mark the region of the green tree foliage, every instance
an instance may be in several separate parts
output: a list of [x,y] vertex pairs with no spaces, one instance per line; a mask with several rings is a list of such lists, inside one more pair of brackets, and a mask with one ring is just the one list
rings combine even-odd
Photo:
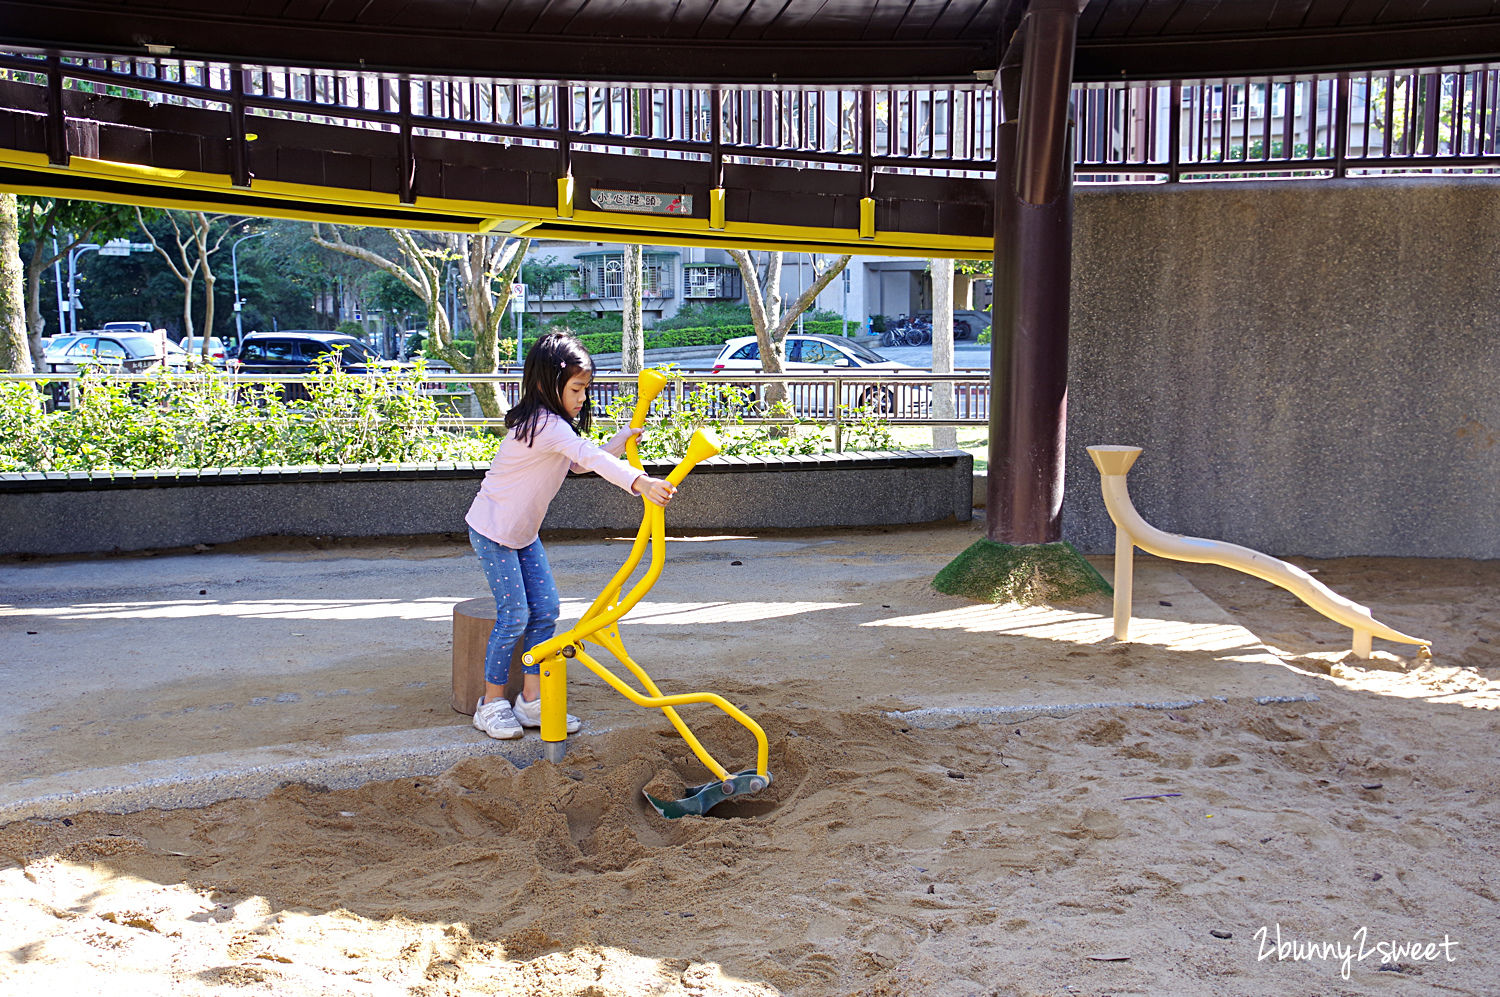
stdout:
[[578,278],[578,267],[576,263],[559,262],[556,256],[548,256],[540,259],[532,258],[523,263],[520,273],[520,281],[526,285],[529,299],[540,301],[550,288],[561,285],[565,288],[571,283],[576,285]]
[[[383,271],[407,286],[423,303],[426,314],[426,354],[443,360],[460,372],[494,373],[511,346],[499,338],[499,325],[531,240],[466,233],[427,233],[397,229],[387,232],[399,252],[386,254],[370,243],[367,230],[343,230],[337,226],[314,223],[312,241],[318,246]],[[472,358],[453,345],[457,327],[447,297],[451,273],[454,288],[465,310],[475,347]],[[474,391],[486,416],[497,419],[504,414],[506,404],[492,382],[474,382]]]
[[[240,320],[245,333],[274,329],[327,329],[330,321],[313,308],[318,295],[336,290],[342,280],[357,280],[362,269],[354,261],[331,257],[311,244],[309,223],[289,220],[260,220],[255,227],[262,237],[241,243],[238,255],[241,297],[245,299]],[[220,281],[220,313],[227,318],[218,335],[232,338],[232,281]]]
[[408,318],[425,314],[425,307],[420,297],[408,286],[386,270],[372,270],[361,276],[358,285],[361,297],[365,300],[371,309],[385,314],[399,327],[404,328]]
[[[41,306],[42,276],[58,261],[67,261],[71,249],[91,243],[101,243],[133,234],[137,218],[136,209],[131,206],[60,198],[24,196],[18,199],[19,235],[25,267],[26,314],[33,358],[40,363],[42,352],[40,340],[46,329],[46,318]],[[146,214],[154,219],[161,213],[149,209]]]

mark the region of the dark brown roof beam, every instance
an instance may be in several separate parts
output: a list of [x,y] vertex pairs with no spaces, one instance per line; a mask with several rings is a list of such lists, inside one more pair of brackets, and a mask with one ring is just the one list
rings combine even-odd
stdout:
[[972,81],[998,64],[999,48],[995,39],[826,42],[536,36],[435,32],[278,23],[273,21],[212,22],[134,10],[128,15],[93,14],[83,22],[46,14],[31,5],[0,2],[0,45],[54,54],[78,50],[117,55],[152,55],[254,64],[311,66],[387,72],[574,81],[815,85]]
[[1126,79],[1161,80],[1253,75],[1258,76],[1493,62],[1500,53],[1500,17],[1424,24],[1405,23],[1365,29],[1300,30],[1295,33],[1267,33],[1158,38],[1079,39],[1075,57],[1074,80],[1081,82],[1103,82]]

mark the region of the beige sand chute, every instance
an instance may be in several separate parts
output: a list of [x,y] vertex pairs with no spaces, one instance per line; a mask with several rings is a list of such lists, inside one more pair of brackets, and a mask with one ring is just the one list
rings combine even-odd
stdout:
[[1421,646],[1421,654],[1430,654],[1428,641],[1404,633],[1375,620],[1368,609],[1334,592],[1301,568],[1263,553],[1230,543],[1168,533],[1148,524],[1132,504],[1127,487],[1127,474],[1143,450],[1135,446],[1101,445],[1087,448],[1100,473],[1105,506],[1116,527],[1114,586],[1114,638],[1128,640],[1133,584],[1133,555],[1135,547],[1168,559],[1221,565],[1243,572],[1285,589],[1318,612],[1353,631],[1353,652],[1366,660],[1372,655],[1372,637]]

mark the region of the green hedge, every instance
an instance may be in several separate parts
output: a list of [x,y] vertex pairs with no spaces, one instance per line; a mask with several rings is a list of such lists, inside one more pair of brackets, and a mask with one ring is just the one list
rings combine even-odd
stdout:
[[[730,325],[708,328],[646,330],[645,337],[645,349],[720,345],[734,338],[756,335],[753,325]],[[617,353],[622,351],[622,333],[592,333],[577,336],[579,340],[591,354]],[[807,334],[839,336],[843,323],[839,320],[805,320],[803,331]],[[851,321],[847,324],[851,333],[859,331],[859,324]],[[537,339],[529,338],[524,340],[524,348],[528,351]]]
[[[720,345],[731,339],[756,335],[753,326],[747,324],[700,328],[647,330],[645,336],[645,349]],[[596,332],[576,335],[578,339],[591,354],[619,353],[622,349],[622,334],[618,332]],[[839,320],[819,320],[805,319],[803,326],[803,333],[832,336],[840,336],[843,323]],[[471,359],[476,345],[472,339],[457,339],[452,343]],[[539,337],[524,338],[523,348],[528,351]],[[850,333],[858,333],[859,323],[848,322]]]

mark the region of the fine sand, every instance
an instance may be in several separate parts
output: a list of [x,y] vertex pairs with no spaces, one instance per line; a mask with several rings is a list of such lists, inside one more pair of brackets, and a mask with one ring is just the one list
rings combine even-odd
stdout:
[[[770,789],[705,817],[666,822],[645,807],[640,790],[701,781],[704,773],[665,721],[628,710],[592,675],[578,678],[570,709],[611,719],[605,732],[572,739],[565,762],[517,768],[500,756],[469,759],[444,774],[336,791],[305,785],[195,810],[23,820],[0,828],[0,994],[560,995],[1301,995],[1500,994],[1500,807],[1496,804],[1500,693],[1500,562],[1363,559],[1297,562],[1395,627],[1433,640],[1432,661],[1386,644],[1371,663],[1345,661],[1347,634],[1276,588],[1220,568],[1174,565],[1155,582],[1184,593],[1140,607],[1143,616],[1166,615],[1203,596],[1281,657],[1172,641],[1119,645],[1108,638],[1107,604],[1038,611],[973,605],[928,591],[920,580],[978,534],[967,527],[839,533],[827,547],[827,570],[846,579],[793,625],[744,617],[729,634],[706,627],[624,633],[747,710],[770,735]],[[900,711],[993,703],[1011,688],[1011,703],[1208,700],[1192,705],[985,714]],[[702,710],[689,715],[705,743],[739,768],[754,756],[743,728]],[[799,578],[773,572],[760,580],[784,602],[798,599]],[[871,614],[842,630],[827,607],[859,603]],[[765,599],[753,586],[736,588],[729,600]],[[1252,689],[1235,686],[1233,675],[1263,674]],[[1294,701],[1257,703],[1257,690]]]

